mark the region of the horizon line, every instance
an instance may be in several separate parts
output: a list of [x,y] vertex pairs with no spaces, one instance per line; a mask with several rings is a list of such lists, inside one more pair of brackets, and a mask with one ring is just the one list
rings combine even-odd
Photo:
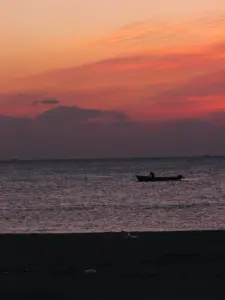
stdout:
[[102,157],[96,158],[98,157],[93,158],[89,157],[85,158],[86,157],[80,158],[76,157],[72,158],[48,158],[28,159],[21,159],[17,158],[7,159],[0,159],[0,163],[7,163],[28,162],[57,162],[70,161],[99,160],[132,160],[139,159],[137,160],[154,159],[173,159],[200,158],[225,158],[225,154],[221,154],[215,155],[206,154],[204,155],[195,155],[175,156],[147,156],[121,157]]

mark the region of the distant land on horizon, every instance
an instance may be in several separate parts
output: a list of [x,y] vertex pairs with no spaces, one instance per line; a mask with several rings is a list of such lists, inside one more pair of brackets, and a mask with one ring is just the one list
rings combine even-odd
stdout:
[[124,160],[149,160],[154,159],[152,160],[163,159],[186,159],[207,158],[225,158],[225,155],[196,155],[192,156],[166,156],[136,157],[111,157],[91,158],[92,157],[86,158],[52,158],[32,159],[11,159],[0,160],[0,163],[10,163],[14,162],[18,163],[23,162],[52,162],[81,161],[108,161],[113,160],[117,161]]

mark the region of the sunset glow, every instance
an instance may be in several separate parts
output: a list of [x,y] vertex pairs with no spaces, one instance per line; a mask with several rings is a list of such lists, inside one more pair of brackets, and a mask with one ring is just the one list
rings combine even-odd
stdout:
[[[86,110],[96,110],[96,117],[93,122],[101,123],[114,122],[114,117],[120,121],[120,113],[132,122],[140,124],[167,122],[185,120],[206,120],[210,123],[224,124],[225,106],[225,0],[204,0],[183,2],[178,0],[152,2],[147,0],[110,0],[106,1],[100,0],[1,0],[0,7],[1,42],[0,68],[0,115],[36,120],[45,112],[62,107],[77,107]],[[106,115],[97,115],[102,110]]]

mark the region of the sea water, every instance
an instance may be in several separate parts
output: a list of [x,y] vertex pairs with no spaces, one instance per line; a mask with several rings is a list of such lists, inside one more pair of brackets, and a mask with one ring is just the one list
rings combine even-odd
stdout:
[[[30,161],[0,162],[0,232],[86,232],[119,231],[157,231],[211,229],[225,229],[225,157],[198,157],[194,158],[167,158],[80,160]],[[185,180],[174,182],[150,182],[142,183],[137,181],[135,174],[149,175],[150,171],[154,172],[156,176],[165,176],[181,174],[185,176]]]

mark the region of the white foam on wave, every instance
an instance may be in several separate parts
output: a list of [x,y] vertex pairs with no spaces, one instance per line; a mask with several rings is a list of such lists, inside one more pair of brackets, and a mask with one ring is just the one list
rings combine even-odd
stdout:
[[202,179],[200,178],[186,178],[182,179],[182,181],[198,181]]

